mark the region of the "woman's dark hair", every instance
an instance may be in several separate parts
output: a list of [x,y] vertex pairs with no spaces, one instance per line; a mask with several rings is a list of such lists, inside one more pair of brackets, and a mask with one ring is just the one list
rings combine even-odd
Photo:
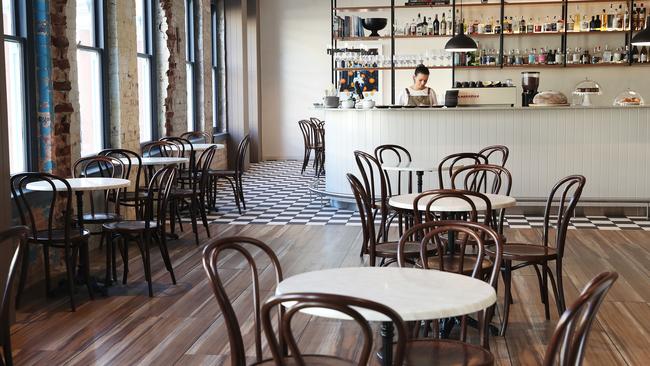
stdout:
[[430,73],[429,69],[424,65],[422,64],[420,64],[416,66],[414,74],[415,75],[417,76],[418,74],[429,75]]

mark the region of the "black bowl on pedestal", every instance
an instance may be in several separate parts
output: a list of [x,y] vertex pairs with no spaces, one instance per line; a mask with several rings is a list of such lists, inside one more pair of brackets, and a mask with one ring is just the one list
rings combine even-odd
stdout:
[[378,31],[383,29],[386,27],[387,23],[387,18],[366,18],[362,20],[362,24],[364,28],[370,31],[371,31],[370,37],[379,37]]

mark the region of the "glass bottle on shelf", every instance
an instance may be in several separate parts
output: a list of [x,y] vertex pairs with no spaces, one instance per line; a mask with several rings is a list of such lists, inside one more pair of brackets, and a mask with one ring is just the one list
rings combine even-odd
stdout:
[[478,26],[475,30],[477,34],[484,34],[485,32],[485,24],[481,21],[479,21]]
[[528,55],[528,64],[535,64],[536,60],[536,50],[532,48]]
[[605,48],[602,54],[602,62],[605,63],[610,63],[613,61],[612,54],[612,53],[607,44],[606,43]]
[[556,24],[556,31],[559,32],[564,32],[565,30],[565,23],[564,19],[559,19]]
[[558,64],[564,64],[565,62],[565,54],[563,53],[561,48],[558,48],[555,54],[555,63]]
[[576,47],[575,51],[572,56],[573,64],[577,64],[581,63],[582,57],[582,49],[578,47]]
[[589,23],[589,31],[595,31],[596,29],[596,25],[595,16],[593,16],[592,15],[591,20]]
[[580,7],[578,4],[576,7],[576,12],[573,19],[573,28],[569,28],[569,30],[571,30],[575,32],[577,32],[581,31],[582,17],[581,19]]
[[496,34],[500,34],[502,30],[502,27],[500,23],[500,20],[497,19],[496,22],[493,27],[493,33]]
[[526,33],[526,23],[524,17],[522,16],[518,24],[518,27],[514,28],[517,30],[514,32],[519,33]]
[[493,33],[493,29],[492,18],[490,17],[488,17],[488,19],[486,23],[485,24],[485,28],[484,32],[487,34],[489,34]]
[[593,64],[597,64],[602,62],[602,53],[600,47],[601,46],[596,46],[593,51],[591,55],[591,63]]
[[591,60],[591,58],[588,49],[584,48],[586,49],[584,50],[581,58],[581,64],[589,64]]
[[595,24],[595,31],[602,31],[602,21],[600,17],[600,15],[596,15]]
[[409,30],[408,35],[412,35],[410,36],[416,35],[417,31],[416,33],[417,28],[415,19],[413,19],[409,26]]
[[[624,14],[623,12],[622,27],[620,28],[626,31],[629,30],[629,11],[626,7]],[[622,5],[621,6],[622,8]]]
[[609,29],[608,26],[609,18],[608,20],[608,15],[606,11],[606,9],[602,9],[602,13],[600,18],[601,20],[601,25],[599,30],[603,31],[607,31]]
[[440,23],[438,19],[438,15],[436,13],[435,15],[435,19],[433,20],[432,31],[433,35],[439,35],[440,33]]
[[447,25],[446,29],[447,33],[445,33],[449,36],[453,35],[453,24],[451,17],[452,19],[451,15],[447,21]]
[[446,35],[447,33],[447,23],[445,18],[445,14],[443,11],[440,23],[440,29],[439,34],[442,35]]
[[540,33],[542,30],[542,26],[540,18],[538,16],[537,22],[534,23],[534,33]]
[[547,53],[546,53],[544,48],[541,48],[539,53],[536,56],[536,60],[535,60],[537,64],[545,64],[547,61]]
[[618,48],[616,48],[612,55],[612,62],[613,62],[617,63],[622,61],[622,51],[620,47]]
[[638,23],[639,30],[643,30],[645,28],[646,24],[647,10],[644,5],[643,3],[642,3],[639,9],[640,14],[639,19],[639,25]]
[[586,15],[584,15],[580,25],[580,31],[583,32],[588,32],[590,29],[590,24],[589,20]]
[[546,18],[544,22],[543,23],[543,32],[552,32],[552,23],[549,16],[546,16]]
[[[425,34],[428,35],[433,35],[434,33],[434,29],[435,27],[431,20],[431,18],[430,16],[427,23],[425,17],[425,26],[426,30]],[[437,19],[437,15],[436,13],[436,17]]]
[[533,33],[534,31],[534,24],[533,19],[534,18],[530,17],[526,27],[527,27],[526,30],[527,33]]

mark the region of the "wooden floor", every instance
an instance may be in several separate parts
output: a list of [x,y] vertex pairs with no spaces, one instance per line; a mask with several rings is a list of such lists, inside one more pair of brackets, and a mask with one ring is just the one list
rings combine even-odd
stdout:
[[[218,308],[201,265],[201,248],[195,246],[190,235],[171,244],[170,248],[178,284],[173,287],[158,253],[153,251],[155,297],[148,299],[139,254],[131,254],[129,285],[111,287],[109,296],[89,301],[83,288],[79,288],[78,300],[81,304],[75,313],[70,312],[66,297],[45,300],[41,295],[20,309],[12,333],[16,365],[131,365],[212,365],[229,364],[227,334]],[[601,271],[616,270],[620,277],[602,306],[590,337],[586,359],[586,365],[647,365],[650,361],[650,233],[642,231],[600,231],[588,229],[570,231],[565,262],[565,285],[569,303],[590,279]],[[360,234],[359,227],[290,225],[284,226],[214,226],[212,230],[213,236],[245,235],[258,238],[270,244],[280,258],[286,277],[309,270],[363,264],[358,257]],[[499,365],[539,365],[558,316],[552,308],[552,321],[545,321],[534,272],[522,270],[514,275],[514,300],[507,338],[491,337],[492,350]],[[352,355],[358,340],[356,329],[348,323],[303,316],[296,326],[304,351]],[[239,258],[227,257],[223,262],[221,274],[227,278],[227,289],[244,324],[245,341],[252,356],[250,278]],[[506,232],[510,241],[534,241],[541,236],[539,231],[530,229]],[[94,253],[98,263],[93,270],[100,275],[102,253]],[[266,294],[271,292],[270,281],[263,281]],[[265,269],[269,262],[260,258]],[[270,270],[263,274],[271,278]]]

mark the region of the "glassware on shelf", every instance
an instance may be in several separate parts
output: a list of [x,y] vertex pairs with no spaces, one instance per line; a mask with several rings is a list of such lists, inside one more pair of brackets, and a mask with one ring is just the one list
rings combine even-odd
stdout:
[[644,105],[644,101],[640,94],[628,88],[628,89],[616,96],[613,103],[614,106],[640,106]]

